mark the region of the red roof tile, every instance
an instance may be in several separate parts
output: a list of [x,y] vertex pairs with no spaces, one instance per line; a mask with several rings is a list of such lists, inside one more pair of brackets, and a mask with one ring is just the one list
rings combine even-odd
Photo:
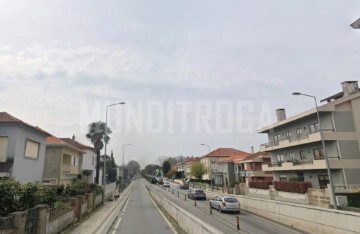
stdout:
[[231,148],[219,148],[215,150],[204,156],[202,157],[230,157],[236,155],[238,155],[249,154],[249,153],[242,151]]
[[95,153],[95,149],[93,147],[85,145],[81,143],[71,139],[72,138],[60,138],[61,140],[78,148],[84,150],[88,149],[94,151]]
[[258,153],[251,154],[245,157],[246,158],[238,159],[237,162],[245,161],[246,160],[250,160],[257,159],[257,158],[265,156],[269,156],[269,154],[265,152],[256,152]]
[[223,161],[219,162],[220,163],[224,163],[231,162],[235,163],[239,160],[241,160],[249,156],[249,154],[247,153],[243,154],[241,154],[232,156]]
[[0,112],[0,124],[14,124],[14,125],[26,127],[31,128],[31,129],[41,133],[42,134],[46,136],[49,136],[52,135],[47,132],[36,126],[33,126],[27,123],[26,123],[19,119],[11,115],[6,112]]

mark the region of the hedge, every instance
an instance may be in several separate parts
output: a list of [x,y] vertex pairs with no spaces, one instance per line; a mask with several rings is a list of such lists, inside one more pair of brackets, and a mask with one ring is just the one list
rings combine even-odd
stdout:
[[265,182],[261,181],[257,182],[253,181],[250,181],[249,184],[249,188],[264,189],[269,189],[269,186],[272,185],[272,182]]
[[307,193],[308,189],[308,188],[312,188],[312,186],[311,182],[304,182],[286,181],[274,181],[274,186],[275,190],[280,191],[295,193],[303,193],[301,194]]

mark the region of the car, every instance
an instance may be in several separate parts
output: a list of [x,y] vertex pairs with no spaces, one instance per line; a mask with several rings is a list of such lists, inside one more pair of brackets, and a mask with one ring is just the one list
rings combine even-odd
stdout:
[[186,181],[181,181],[180,184],[180,189],[189,189],[189,183],[185,182]]
[[170,187],[170,183],[167,181],[166,180],[163,184],[163,187]]
[[240,213],[240,203],[237,198],[230,196],[216,196],[212,199],[210,199],[210,206],[213,208],[218,209],[220,213],[221,213],[225,211],[230,211],[238,213]]
[[188,198],[194,199],[195,201],[195,199],[206,200],[206,195],[204,191],[205,190],[197,189],[191,189],[189,190],[188,191]]
[[163,178],[159,177],[156,178],[158,184],[161,185],[162,185],[164,181]]

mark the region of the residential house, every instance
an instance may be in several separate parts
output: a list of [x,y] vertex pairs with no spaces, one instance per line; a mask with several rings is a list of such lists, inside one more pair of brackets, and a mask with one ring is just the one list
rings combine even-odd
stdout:
[[217,184],[223,184],[223,177],[222,166],[220,171],[219,164],[220,162],[225,160],[232,156],[237,155],[249,154],[245,152],[231,148],[219,148],[215,150],[200,158],[200,162],[204,164],[207,172],[203,177],[204,180],[212,180]]
[[13,177],[18,181],[22,183],[40,181],[42,180],[42,176],[44,164],[46,143],[45,140],[50,134],[37,127],[28,124],[6,112],[0,112],[0,177]]
[[186,170],[186,168],[184,162],[185,161],[178,163],[177,163],[176,167],[177,165],[177,170],[178,172],[182,172],[183,177],[185,178]]
[[82,177],[85,177],[88,183],[95,183],[96,165],[96,151],[93,147],[86,145],[83,144],[75,140],[75,135],[73,135],[72,138],[60,138],[60,140],[72,145],[77,148],[82,150],[84,152],[80,165]]
[[190,157],[184,161],[184,167],[186,168],[185,170],[186,172],[185,177],[188,178],[196,179],[195,177],[191,175],[191,165],[195,164],[196,163],[200,163],[200,159],[197,157]]
[[312,183],[314,187],[326,187],[329,182],[325,152],[327,153],[328,160],[335,189],[338,188],[345,188],[352,184],[360,184],[360,94],[357,81],[347,81],[342,83],[343,91],[324,99],[327,103],[318,108],[326,151],[324,152],[322,144],[322,137],[319,130],[320,128],[317,116],[317,108],[311,109],[286,119],[285,109],[277,109],[277,122],[271,125],[259,129],[257,133],[263,133],[268,134],[268,143],[263,145],[261,150],[270,153],[272,158],[272,163],[268,165],[263,165],[263,170],[267,172],[274,172],[274,181],[286,181],[293,180],[308,181]]
[[272,162],[271,161],[271,155],[266,152],[258,152],[249,155],[243,158],[236,160],[236,164],[237,168],[235,166],[238,181],[240,182],[247,183],[251,181],[267,181],[271,182],[273,179],[273,173],[270,171],[263,171],[262,169],[262,165],[267,165]]
[[44,169],[43,174],[43,178],[42,182],[45,184],[63,185],[65,186],[72,183],[77,176],[77,175],[81,173],[81,165],[82,157],[85,152],[81,149],[73,144],[70,144],[65,141],[54,136],[46,137],[46,148]]
[[[250,154],[248,153],[243,153],[239,154],[236,154],[218,163],[218,169],[216,178],[216,182],[215,184],[219,186],[223,186],[227,187],[232,185],[234,183],[238,183],[240,182],[239,169],[237,164],[236,163],[237,161],[242,159],[248,156]],[[222,178],[220,177],[222,174]]]

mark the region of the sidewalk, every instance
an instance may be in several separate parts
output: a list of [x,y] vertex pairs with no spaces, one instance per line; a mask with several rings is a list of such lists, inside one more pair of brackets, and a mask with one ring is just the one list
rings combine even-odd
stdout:
[[[107,201],[104,205],[99,207],[88,216],[76,223],[71,226],[62,232],[64,234],[76,234],[81,233],[79,234],[102,233],[106,233],[112,224],[112,220],[110,219],[110,215],[124,203],[124,199],[119,199],[119,201]],[[124,196],[126,192],[131,186],[129,185],[125,190],[120,193],[120,196]]]

